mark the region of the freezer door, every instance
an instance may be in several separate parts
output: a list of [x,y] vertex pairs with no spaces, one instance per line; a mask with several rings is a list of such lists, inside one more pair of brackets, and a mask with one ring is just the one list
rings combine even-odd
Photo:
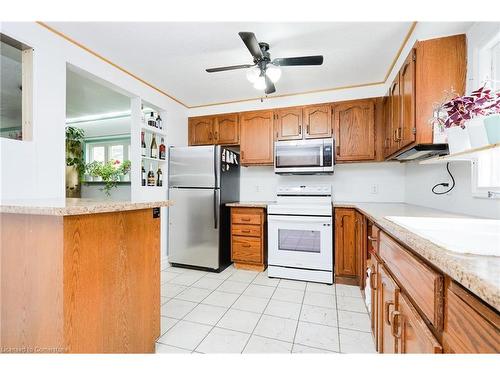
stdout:
[[196,187],[213,188],[219,186],[220,154],[220,146],[194,146],[192,147],[173,147],[169,148],[169,187]]
[[169,197],[174,203],[169,209],[169,242],[168,252],[169,262],[200,267],[215,269],[219,268],[219,220],[220,195],[218,189],[170,188]]

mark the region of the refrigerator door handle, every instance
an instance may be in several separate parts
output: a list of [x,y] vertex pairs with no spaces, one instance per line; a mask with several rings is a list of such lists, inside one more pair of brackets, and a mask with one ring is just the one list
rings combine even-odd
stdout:
[[219,227],[219,223],[220,201],[220,190],[218,189],[214,189],[214,229],[216,229]]

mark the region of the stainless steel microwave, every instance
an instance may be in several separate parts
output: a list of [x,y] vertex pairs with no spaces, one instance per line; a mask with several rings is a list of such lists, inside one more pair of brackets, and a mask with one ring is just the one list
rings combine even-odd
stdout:
[[333,138],[324,138],[320,139],[312,139],[292,141],[276,141],[274,144],[274,169],[276,174],[332,174],[335,162],[334,157],[334,142]]

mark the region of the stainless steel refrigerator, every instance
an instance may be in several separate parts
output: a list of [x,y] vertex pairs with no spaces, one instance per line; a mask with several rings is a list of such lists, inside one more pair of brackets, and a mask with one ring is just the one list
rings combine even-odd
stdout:
[[229,210],[225,203],[239,201],[240,175],[239,154],[232,150],[219,146],[196,146],[192,147],[169,147],[169,166],[169,199],[173,201],[173,205],[169,209],[168,256],[169,262],[173,265],[199,268],[219,272],[224,269],[231,263],[230,256],[230,217]]

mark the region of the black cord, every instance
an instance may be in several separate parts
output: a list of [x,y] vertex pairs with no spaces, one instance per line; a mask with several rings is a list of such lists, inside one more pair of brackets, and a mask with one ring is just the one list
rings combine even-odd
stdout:
[[447,162],[446,167],[447,171],[450,176],[452,181],[452,185],[448,190],[441,192],[436,192],[435,189],[440,186],[447,187],[449,186],[449,183],[440,183],[433,186],[432,191],[433,193],[437,195],[441,195],[446,194],[452,191],[455,186],[456,185],[455,180],[449,168],[449,162]]

